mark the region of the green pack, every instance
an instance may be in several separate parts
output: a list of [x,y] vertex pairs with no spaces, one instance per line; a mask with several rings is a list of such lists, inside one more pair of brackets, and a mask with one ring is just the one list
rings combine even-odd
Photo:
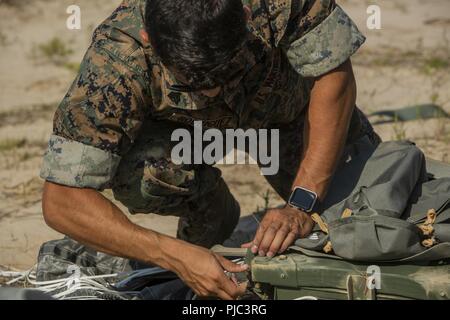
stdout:
[[348,151],[348,161],[340,166],[333,181],[321,215],[312,216],[317,222],[315,231],[309,238],[296,240],[297,247],[317,252],[318,256],[325,255],[352,261],[377,262],[426,261],[450,258],[450,166],[431,161],[427,165],[424,155],[413,143],[406,141],[397,141],[385,142],[374,148],[361,141],[353,145],[353,150]]
[[303,299],[372,300],[397,300],[401,299],[440,300],[446,300],[450,298],[450,259],[422,264],[376,264],[358,263],[341,260],[308,256],[291,250],[289,253],[271,259],[264,257],[255,257],[251,263],[252,291],[263,299],[274,299],[278,300]]
[[349,261],[331,256],[319,256],[313,251],[306,250],[295,246],[291,247],[283,254],[272,258],[256,256],[246,249],[215,246],[213,251],[230,259],[237,259],[244,260],[250,267],[250,272],[239,274],[237,278],[241,281],[248,281],[248,290],[246,298],[251,299],[276,300],[320,300],[325,299],[342,300],[450,300],[450,259],[444,259],[435,261],[402,263],[373,263]]
[[[323,214],[315,216],[316,228],[309,238],[300,239],[284,254],[271,259],[266,257],[254,257],[249,251],[245,260],[252,268],[247,276],[250,280],[250,291],[265,299],[450,299],[450,165],[431,160],[426,160],[423,154],[413,143],[406,141],[385,142],[374,148],[362,138],[345,151],[346,160],[338,169],[323,207]],[[237,249],[217,247],[217,251],[231,257],[245,254]]]

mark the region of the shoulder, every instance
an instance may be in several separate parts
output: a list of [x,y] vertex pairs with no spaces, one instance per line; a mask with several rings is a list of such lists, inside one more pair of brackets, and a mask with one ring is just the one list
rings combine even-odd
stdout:
[[244,0],[243,3],[249,7],[252,13],[251,22],[252,26],[260,33],[266,42],[270,43],[272,46],[276,46],[282,37],[288,22],[291,10],[291,1],[287,0],[283,1],[279,0]]
[[243,0],[244,4],[249,6],[252,11],[252,21],[258,25],[259,29],[262,29],[264,34],[269,37],[274,46],[290,41],[293,38],[299,38],[305,33],[319,24],[332,12],[336,5],[334,0]]
[[290,43],[300,38],[320,25],[336,10],[336,4],[335,0],[304,0],[302,1],[292,1],[291,14],[287,26],[283,35],[283,42]]
[[147,73],[148,63],[155,59],[153,52],[150,47],[142,41],[140,33],[144,28],[144,20],[145,0],[125,0],[116,8],[112,14],[97,27],[93,34],[92,41],[92,47],[104,52],[110,56],[113,60],[119,61],[130,68],[133,72],[142,74]]

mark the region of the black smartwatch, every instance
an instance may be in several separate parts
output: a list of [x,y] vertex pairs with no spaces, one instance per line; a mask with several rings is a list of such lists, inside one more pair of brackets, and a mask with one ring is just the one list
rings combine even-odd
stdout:
[[301,210],[305,212],[310,213],[318,208],[319,202],[317,194],[314,192],[305,188],[300,187],[296,187],[292,193],[289,199],[288,204],[291,206]]

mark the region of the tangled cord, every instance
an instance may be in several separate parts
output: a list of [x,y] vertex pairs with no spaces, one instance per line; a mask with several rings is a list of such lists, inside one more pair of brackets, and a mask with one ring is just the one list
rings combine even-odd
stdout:
[[[0,277],[12,279],[4,283],[7,287],[22,281],[25,286],[45,293],[51,296],[55,299],[62,300],[129,300],[135,298],[141,292],[135,291],[131,291],[119,292],[109,287],[104,280],[117,278],[118,273],[92,276],[81,275],[77,277],[73,274],[65,278],[45,281],[36,281],[36,265],[28,271],[6,271],[0,270]],[[313,296],[303,296],[293,300],[318,300],[318,298]],[[244,263],[243,259],[236,259],[232,261],[238,264]],[[199,299],[195,294],[193,300]],[[226,276],[232,276],[228,274]]]
[[97,280],[102,280],[114,278],[118,276],[118,274],[111,274],[91,276],[81,275],[77,277],[73,275],[66,278],[46,281],[36,281],[36,265],[28,271],[4,271],[0,270],[0,277],[9,278],[13,278],[6,282],[6,286],[10,286],[20,281],[24,281],[25,285],[50,295],[55,299],[64,300],[78,300],[82,299],[87,300],[128,300],[139,293],[137,292],[119,292],[107,287],[106,285]]

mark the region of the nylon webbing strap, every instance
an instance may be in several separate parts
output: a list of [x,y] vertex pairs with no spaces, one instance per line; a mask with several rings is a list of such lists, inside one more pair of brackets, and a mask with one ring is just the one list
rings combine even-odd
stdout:
[[372,113],[368,117],[385,117],[389,118],[378,121],[372,123],[374,124],[378,124],[396,122],[402,122],[415,120],[437,118],[450,118],[449,114],[439,106],[434,104],[425,104],[421,105],[418,105],[406,107],[399,109],[383,110]]

